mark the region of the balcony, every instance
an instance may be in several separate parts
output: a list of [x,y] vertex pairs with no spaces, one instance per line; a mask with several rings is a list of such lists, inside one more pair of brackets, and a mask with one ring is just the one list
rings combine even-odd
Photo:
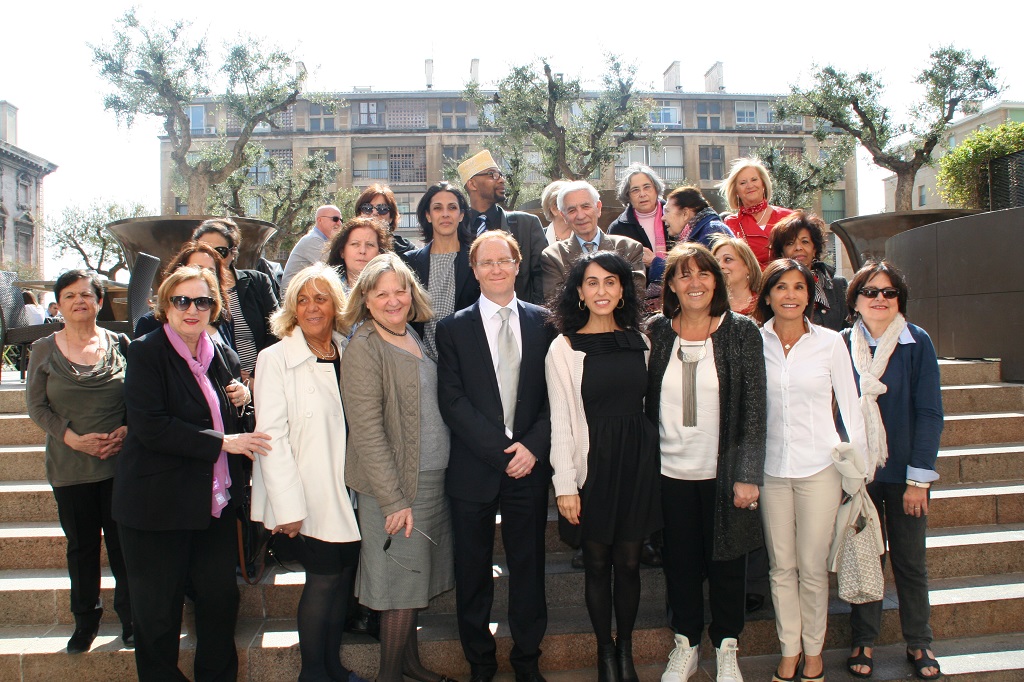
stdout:
[[826,224],[830,224],[835,221],[842,219],[846,217],[844,210],[822,210],[822,219]]
[[[659,166],[655,165],[649,167],[665,181],[669,183],[677,183],[685,180],[685,168],[682,166]],[[621,180],[626,170],[626,166],[616,166],[615,171],[616,182]]]
[[387,169],[353,169],[353,180],[358,184],[369,184],[373,182],[398,183],[426,183],[426,166],[408,167],[393,166]]
[[383,169],[353,169],[353,179],[357,180],[361,179],[370,180],[389,180],[389,175],[387,168]]

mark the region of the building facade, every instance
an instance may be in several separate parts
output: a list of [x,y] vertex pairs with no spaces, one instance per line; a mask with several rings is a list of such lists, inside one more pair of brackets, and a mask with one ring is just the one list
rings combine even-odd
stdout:
[[[946,130],[944,139],[933,153],[934,163],[919,170],[915,178],[912,206],[912,210],[939,209],[946,209],[952,207],[943,200],[938,188],[936,178],[939,170],[938,159],[976,131],[988,128],[993,128],[1007,122],[1024,123],[1024,102],[1003,101],[951,123]],[[896,175],[883,179],[885,187],[885,212],[895,212]]]
[[41,271],[44,260],[43,205],[43,178],[57,169],[57,165],[17,147],[17,107],[6,101],[0,101],[0,261],[7,263],[15,262]]

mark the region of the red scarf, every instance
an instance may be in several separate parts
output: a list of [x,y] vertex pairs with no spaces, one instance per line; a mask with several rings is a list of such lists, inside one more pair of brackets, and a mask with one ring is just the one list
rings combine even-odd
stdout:
[[763,200],[759,203],[750,207],[740,207],[739,212],[740,215],[749,215],[754,216],[758,215],[766,210],[768,206],[767,200]]

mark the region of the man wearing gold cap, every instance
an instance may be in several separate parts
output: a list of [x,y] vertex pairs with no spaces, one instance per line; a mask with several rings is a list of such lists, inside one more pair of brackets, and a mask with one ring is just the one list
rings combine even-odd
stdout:
[[540,305],[544,303],[540,255],[547,244],[539,218],[529,213],[517,211],[505,211],[501,205],[505,200],[505,177],[489,151],[484,150],[459,164],[458,169],[460,179],[469,196],[471,210],[469,214],[470,228],[475,236],[488,230],[501,229],[511,234],[519,245],[522,261],[515,283],[516,296],[521,300]]

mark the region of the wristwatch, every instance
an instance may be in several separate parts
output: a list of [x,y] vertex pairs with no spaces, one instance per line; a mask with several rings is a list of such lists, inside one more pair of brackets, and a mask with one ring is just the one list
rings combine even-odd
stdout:
[[930,488],[931,484],[927,482],[921,482],[910,479],[906,479],[906,485],[914,487],[927,489]]

